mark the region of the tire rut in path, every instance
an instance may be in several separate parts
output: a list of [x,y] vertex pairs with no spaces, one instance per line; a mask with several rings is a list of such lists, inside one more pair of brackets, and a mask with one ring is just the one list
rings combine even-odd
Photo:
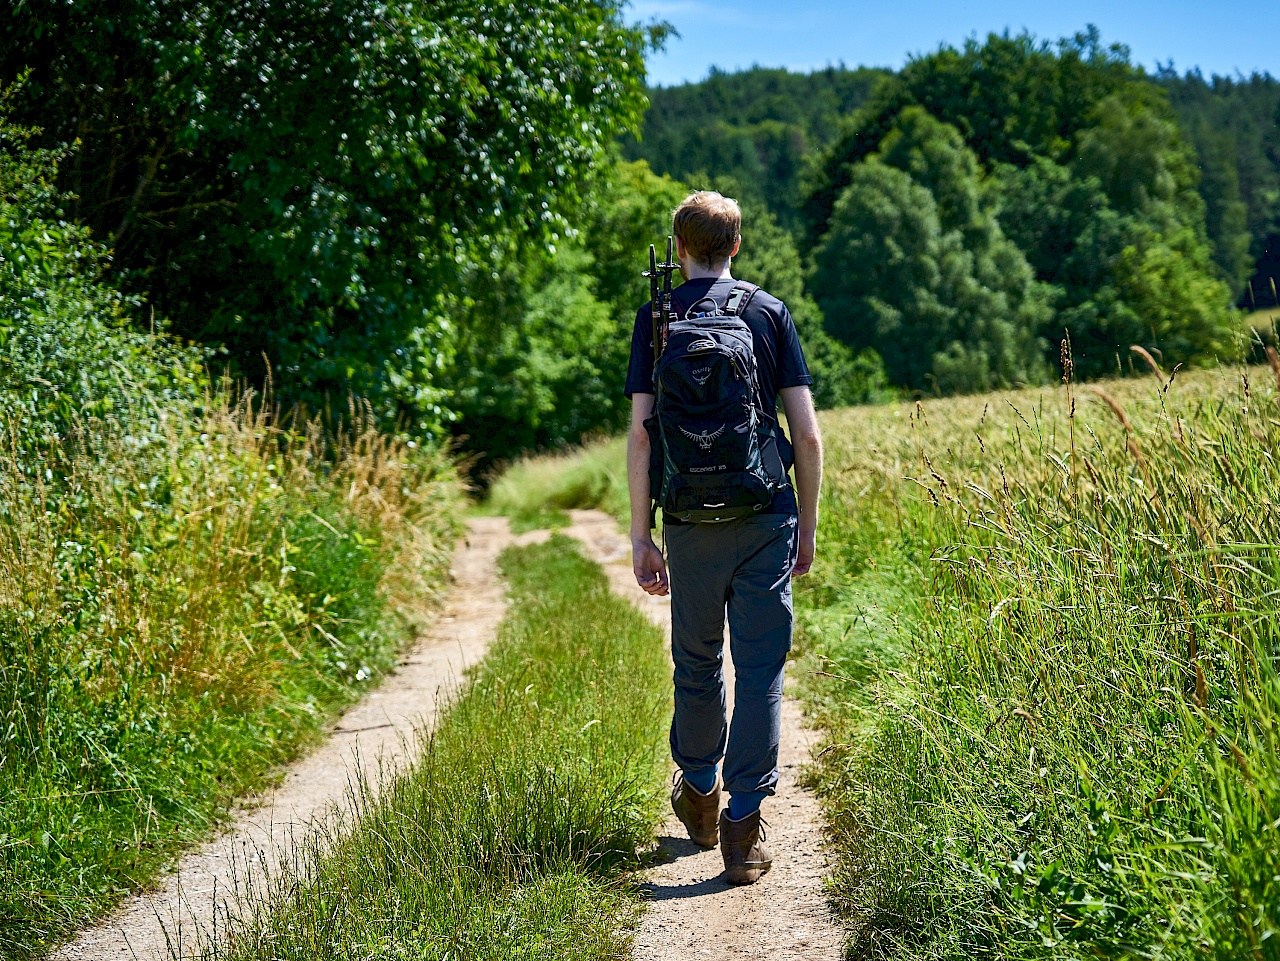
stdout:
[[[760,958],[835,961],[843,956],[844,933],[824,894],[824,878],[827,872],[820,807],[814,795],[796,782],[801,766],[808,760],[817,735],[805,726],[801,710],[793,697],[783,696],[778,796],[765,801],[768,843],[774,857],[773,870],[753,886],[733,887],[721,879],[723,864],[718,850],[704,851],[691,843],[679,821],[670,812],[660,831],[659,856],[668,860],[645,872],[644,887],[651,902],[638,927],[633,954],[634,961],[670,961],[701,958],[732,959]],[[616,593],[632,601],[663,628],[670,639],[670,600],[644,594],[636,584],[630,565],[630,541],[619,533],[615,519],[598,511],[570,511],[572,523],[566,532],[585,544],[588,555],[603,566]],[[726,643],[725,674],[731,710],[733,673]]]
[[504,518],[472,518],[465,543],[459,546],[453,562],[454,583],[429,633],[402,656],[399,668],[342,716],[325,742],[287,768],[274,788],[242,801],[229,826],[214,839],[185,855],[155,892],[131,897],[102,922],[85,930],[53,954],[55,961],[74,959],[164,961],[172,956],[190,957],[210,928],[235,910],[235,892],[260,885],[290,859],[290,849],[313,827],[350,809],[350,787],[359,778],[372,787],[413,763],[419,750],[418,731],[430,727],[443,696],[457,684],[466,668],[481,659],[505,611],[504,587],[495,570],[498,553],[514,541]]

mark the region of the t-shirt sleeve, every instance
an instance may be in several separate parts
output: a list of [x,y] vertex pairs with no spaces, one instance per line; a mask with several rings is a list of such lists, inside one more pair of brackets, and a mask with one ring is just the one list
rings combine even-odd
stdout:
[[801,386],[811,386],[813,382],[803,351],[793,319],[784,304],[781,311],[778,322],[778,347],[777,360],[779,389]]
[[625,394],[629,399],[634,393],[654,394],[653,374],[652,318],[649,308],[645,305],[637,313],[633,331],[629,366],[624,389]]

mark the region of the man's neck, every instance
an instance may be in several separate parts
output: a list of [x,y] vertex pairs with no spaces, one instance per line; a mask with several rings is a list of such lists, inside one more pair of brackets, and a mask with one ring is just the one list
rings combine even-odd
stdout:
[[689,261],[681,265],[681,271],[686,281],[690,281],[702,279],[732,279],[731,270],[732,261],[728,261],[720,268],[709,268]]

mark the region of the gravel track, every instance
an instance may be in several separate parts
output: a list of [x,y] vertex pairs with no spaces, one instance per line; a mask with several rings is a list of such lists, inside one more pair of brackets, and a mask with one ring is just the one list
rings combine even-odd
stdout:
[[352,807],[352,787],[358,779],[374,787],[413,762],[419,750],[418,732],[431,726],[442,697],[455,687],[466,668],[481,659],[505,611],[504,589],[495,569],[499,552],[514,540],[504,518],[480,517],[470,521],[468,535],[455,554],[453,568],[455,582],[431,631],[402,657],[399,668],[340,718],[329,738],[312,753],[288,767],[271,790],[242,800],[228,827],[214,839],[185,855],[172,873],[161,879],[157,890],[130,898],[101,923],[86,929],[52,955],[58,961],[73,959],[161,961],[192,956],[204,935],[236,908],[237,892],[259,887],[282,865],[287,865],[301,838],[329,818],[339,818]]
[[[734,959],[760,958],[838,961],[843,955],[844,931],[830,908],[823,887],[827,868],[820,807],[814,795],[796,782],[801,768],[810,758],[816,734],[807,727],[796,699],[785,695],[782,708],[781,774],[776,796],[766,800],[763,810],[774,863],[771,872],[754,885],[734,888],[722,879],[723,864],[718,850],[704,851],[689,842],[682,826],[670,813],[660,832],[656,855],[661,863],[645,872],[644,888],[651,902],[638,927],[633,952],[634,961],[684,961],[699,958]],[[616,593],[632,601],[665,630],[669,641],[671,620],[669,599],[648,596],[636,584],[632,573],[629,540],[619,532],[615,519],[599,511],[571,511],[572,526],[565,532],[583,542],[589,555],[603,566]],[[725,671],[731,709],[734,675],[726,644]]]

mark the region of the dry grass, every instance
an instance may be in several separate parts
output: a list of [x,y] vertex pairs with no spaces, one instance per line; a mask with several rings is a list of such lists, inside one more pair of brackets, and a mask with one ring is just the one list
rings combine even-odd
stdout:
[[176,849],[207,828],[234,795],[257,782],[388,665],[442,584],[462,497],[448,458],[411,449],[380,434],[366,413],[353,408],[345,432],[329,437],[315,424],[284,427],[244,398],[235,403],[224,393],[210,398],[197,418],[162,413],[123,424],[89,424],[34,471],[10,440],[0,477],[0,719],[5,732],[0,760],[0,956],[27,956],[145,879]]
[[809,657],[829,674],[811,685],[811,700],[832,735],[818,777],[843,851],[836,888],[855,925],[854,955],[902,958],[1269,957],[1280,931],[1280,680],[1276,675],[1280,464],[1280,401],[1271,369],[1254,368],[1172,377],[1162,372],[1089,391],[1066,387],[834,413],[823,419],[831,467],[819,570],[798,592]]
[[517,530],[521,529],[555,525],[565,510],[600,508],[626,524],[629,517],[629,497],[627,489],[625,437],[595,441],[564,453],[531,457],[516,462],[495,481],[490,491],[488,507],[510,517]]

